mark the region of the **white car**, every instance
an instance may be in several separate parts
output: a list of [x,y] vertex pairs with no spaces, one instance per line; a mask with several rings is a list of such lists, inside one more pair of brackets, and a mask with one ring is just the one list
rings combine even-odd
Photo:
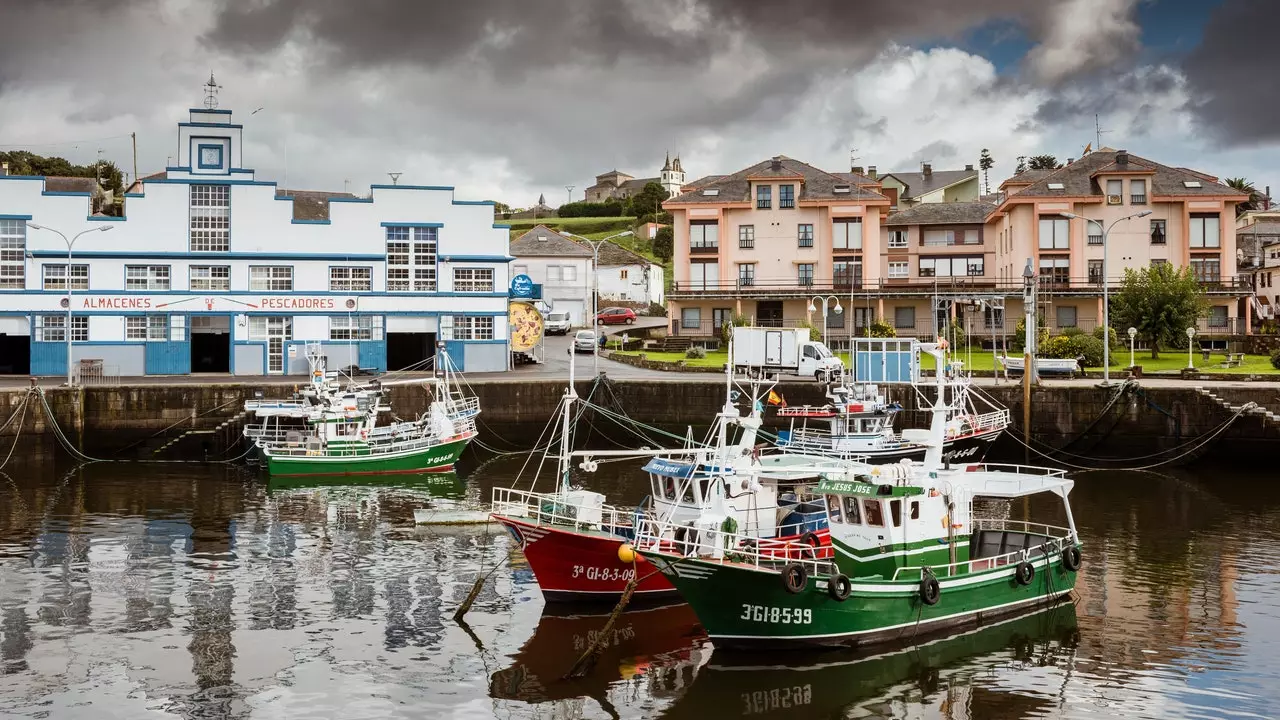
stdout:
[[546,335],[566,335],[571,327],[569,312],[550,312],[546,317],[544,321],[544,330]]
[[590,353],[594,352],[598,341],[595,331],[591,330],[579,330],[575,335],[573,343],[573,351],[576,353]]

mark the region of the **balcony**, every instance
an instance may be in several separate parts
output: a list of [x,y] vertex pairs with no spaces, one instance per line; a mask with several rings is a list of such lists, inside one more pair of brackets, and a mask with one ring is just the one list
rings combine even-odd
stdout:
[[691,245],[689,249],[691,255],[716,254],[718,253],[718,244],[711,244],[709,245]]
[[[968,233],[960,238],[950,237],[943,239],[922,239],[920,243],[921,247],[937,247],[960,246],[980,246],[983,244],[976,234],[971,239]],[[895,247],[892,243],[889,247]],[[901,247],[907,247],[904,243]]]
[[1087,240],[1087,244],[1091,246],[1102,246],[1104,243],[1104,239],[1103,235],[1099,234],[1089,234]]
[[[858,278],[845,275],[831,277],[798,278],[794,277],[760,277],[708,282],[675,281],[668,296],[675,300],[709,298],[806,298],[817,293],[879,294],[888,297],[924,297],[936,292],[953,293],[997,294],[1007,297],[1021,297],[1024,284],[1020,281],[1001,281],[987,276],[967,276],[928,278]],[[1061,275],[1040,278],[1040,292],[1062,296],[1097,297],[1101,295],[1101,276],[1096,273],[1085,277]],[[1239,297],[1252,294],[1253,288],[1246,275],[1201,282],[1208,295],[1219,297]],[[1111,291],[1116,293],[1123,283],[1123,276],[1112,276],[1109,280]]]

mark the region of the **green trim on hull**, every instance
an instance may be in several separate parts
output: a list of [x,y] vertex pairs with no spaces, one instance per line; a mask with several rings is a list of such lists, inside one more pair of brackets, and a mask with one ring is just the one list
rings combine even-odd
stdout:
[[470,438],[404,452],[373,455],[337,456],[297,456],[285,457],[267,456],[268,472],[274,477],[305,477],[347,475],[362,475],[429,472],[450,470],[464,451]]

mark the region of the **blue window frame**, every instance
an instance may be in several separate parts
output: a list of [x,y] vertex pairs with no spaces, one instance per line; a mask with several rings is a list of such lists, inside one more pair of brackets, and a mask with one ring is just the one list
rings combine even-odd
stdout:
[[396,226],[386,226],[386,291],[391,292],[436,292],[438,288],[438,238],[439,228],[434,226]]
[[220,144],[197,144],[197,168],[202,169],[219,170],[224,168],[224,147]]

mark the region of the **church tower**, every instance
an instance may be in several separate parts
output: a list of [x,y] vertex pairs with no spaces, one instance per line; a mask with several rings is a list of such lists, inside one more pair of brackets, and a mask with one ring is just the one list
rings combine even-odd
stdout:
[[681,189],[685,182],[685,174],[682,168],[679,156],[673,161],[668,153],[660,175],[660,183],[667,192],[669,197],[673,197],[681,193]]

